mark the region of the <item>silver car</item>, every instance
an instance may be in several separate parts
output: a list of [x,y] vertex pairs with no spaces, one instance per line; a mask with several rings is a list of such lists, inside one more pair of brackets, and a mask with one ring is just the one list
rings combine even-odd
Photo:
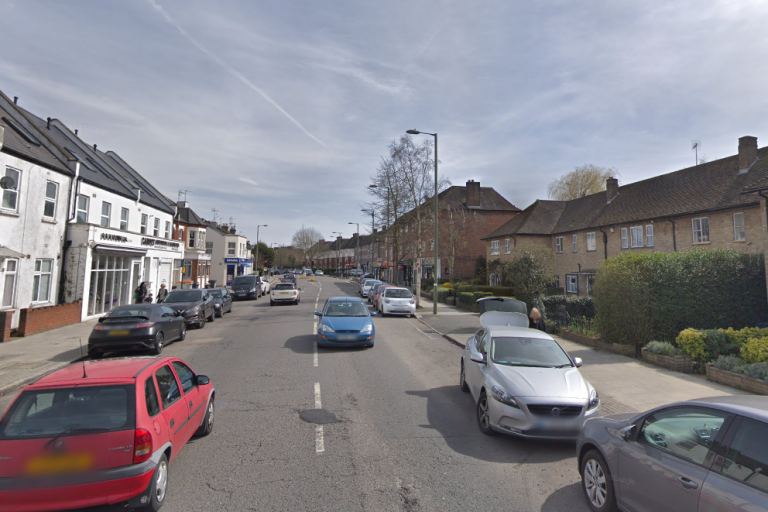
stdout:
[[578,467],[582,476],[582,488],[591,509],[596,512],[621,511],[644,512],[693,511],[704,512],[768,510],[768,398],[744,395],[701,399],[667,405],[639,414],[625,414],[593,419],[585,423],[577,442]]
[[366,279],[361,283],[360,290],[362,297],[367,297],[373,286],[382,282],[374,279]]

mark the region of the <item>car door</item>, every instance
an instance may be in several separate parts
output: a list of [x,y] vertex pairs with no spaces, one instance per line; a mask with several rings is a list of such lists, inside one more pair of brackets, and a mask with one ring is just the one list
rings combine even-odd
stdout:
[[166,340],[174,339],[181,335],[181,326],[183,322],[183,318],[177,315],[174,309],[167,306],[160,306],[162,319],[167,326],[165,330],[166,334]]
[[172,362],[172,366],[181,385],[184,401],[187,405],[188,409],[188,416],[185,428],[186,432],[185,435],[186,439],[191,438],[201,423],[205,408],[207,397],[201,397],[196,380],[196,376],[192,370],[183,362],[177,360]]
[[171,442],[174,446],[174,452],[177,452],[187,440],[185,428],[189,415],[189,411],[187,403],[183,399],[180,385],[174,373],[169,364],[165,364],[155,371],[155,376],[162,406],[162,415],[169,430],[169,435]]
[[759,510],[768,510],[768,424],[747,418],[736,419],[724,441],[724,445],[715,458],[713,466],[704,483],[699,502],[698,512],[719,512],[723,511],[748,512]]
[[671,512],[697,510],[700,492],[714,458],[713,446],[721,437],[732,417],[726,413],[706,408],[685,406],[663,409],[653,412],[641,421],[634,439],[623,443],[619,454],[618,473],[614,477],[617,484],[620,503],[633,512]]
[[231,310],[232,299],[231,294],[226,289],[222,289],[222,312]]
[[482,363],[478,363],[471,360],[472,353],[483,353],[485,341],[488,337],[488,333],[487,329],[480,329],[469,343],[474,345],[470,347],[468,357],[465,363],[465,378],[473,397],[477,400],[483,384],[484,376],[483,370],[486,365]]

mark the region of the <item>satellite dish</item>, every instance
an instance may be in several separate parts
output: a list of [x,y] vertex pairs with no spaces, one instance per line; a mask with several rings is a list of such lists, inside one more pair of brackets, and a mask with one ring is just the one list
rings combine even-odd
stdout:
[[7,190],[11,189],[12,190],[16,190],[17,186],[16,187],[16,182],[12,177],[8,176],[3,176],[5,177],[0,178],[0,188]]

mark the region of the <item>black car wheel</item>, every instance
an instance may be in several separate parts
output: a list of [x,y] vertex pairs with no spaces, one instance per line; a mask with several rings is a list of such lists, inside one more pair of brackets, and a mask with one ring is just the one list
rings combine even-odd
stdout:
[[164,346],[164,336],[161,330],[155,335],[154,346],[151,352],[155,355],[159,355],[162,351]]
[[197,324],[197,328],[199,329],[203,329],[204,328],[206,323],[206,319],[203,317]]
[[199,437],[203,437],[209,435],[212,431],[214,424],[214,399],[212,396],[209,402],[205,416],[202,423],[195,433],[195,436]]
[[217,318],[221,318],[223,315],[223,313],[221,309],[217,310],[215,310],[215,317]]
[[587,452],[582,460],[581,467],[582,487],[590,509],[596,512],[617,512],[617,506],[611,473],[605,460],[597,450],[591,450]]
[[211,314],[207,317],[207,320],[210,322],[214,322],[215,320],[215,309],[214,309]]
[[465,377],[465,370],[463,358],[461,362],[460,375],[460,387],[463,392],[468,392],[470,391],[469,387],[466,382]]
[[181,327],[180,334],[178,340],[179,341],[184,341],[186,337],[187,331],[186,323],[184,322]]
[[488,400],[484,390],[480,395],[477,405],[477,415],[478,425],[482,433],[490,436],[495,435],[496,432],[491,428],[491,424]]
[[155,512],[159,511],[163,504],[167,494],[168,478],[169,473],[168,469],[169,467],[167,458],[164,453],[160,459],[152,477],[152,481],[150,485],[149,499],[149,503],[139,509],[142,512]]

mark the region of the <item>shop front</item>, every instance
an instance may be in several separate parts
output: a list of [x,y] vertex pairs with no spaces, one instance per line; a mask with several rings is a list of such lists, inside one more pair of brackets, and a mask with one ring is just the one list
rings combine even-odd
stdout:
[[226,285],[230,286],[236,276],[250,274],[253,266],[253,259],[239,258],[224,258],[224,262],[226,266]]

